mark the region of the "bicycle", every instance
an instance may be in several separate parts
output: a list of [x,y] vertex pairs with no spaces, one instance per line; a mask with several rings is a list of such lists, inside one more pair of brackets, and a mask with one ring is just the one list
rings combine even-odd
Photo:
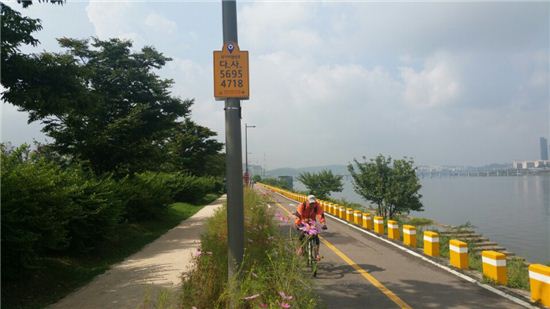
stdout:
[[313,277],[317,276],[318,265],[318,261],[317,257],[318,253],[319,234],[319,230],[315,224],[315,221],[312,225],[310,222],[307,222],[302,224],[302,225],[299,229],[305,237],[305,242],[300,246],[305,247],[305,255],[307,266],[311,268],[311,270]]
[[315,248],[316,244],[315,237],[311,236],[308,236],[306,249],[307,265],[307,266],[311,268],[313,278],[314,277],[316,277],[317,273],[317,258],[315,252]]

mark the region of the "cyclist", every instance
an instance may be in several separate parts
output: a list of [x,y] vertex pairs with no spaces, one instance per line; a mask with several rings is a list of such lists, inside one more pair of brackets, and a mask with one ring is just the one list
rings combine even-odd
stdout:
[[[315,223],[318,218],[323,230],[327,229],[325,218],[323,210],[321,206],[317,201],[314,195],[309,195],[306,201],[298,205],[295,214],[296,218],[295,221],[295,225],[298,230],[300,234],[300,246],[297,251],[300,256],[302,253],[302,248],[303,240],[305,236],[305,232],[300,229],[306,224]],[[315,253],[317,260],[320,260],[319,251],[319,247],[320,243],[318,235],[313,235],[316,244]]]

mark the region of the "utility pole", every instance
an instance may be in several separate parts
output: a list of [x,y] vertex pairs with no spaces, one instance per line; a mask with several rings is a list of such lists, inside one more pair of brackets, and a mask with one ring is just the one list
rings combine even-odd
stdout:
[[247,140],[247,132],[248,128],[256,128],[256,126],[254,125],[250,125],[250,126],[245,123],[245,171],[246,177],[250,177],[248,163],[248,159]]
[[[243,197],[242,162],[241,123],[241,112],[240,99],[232,98],[226,98],[225,103],[226,141],[226,167],[227,189],[227,217],[228,239],[228,273],[230,277],[236,273],[242,262],[244,253],[244,220]],[[222,0],[223,32],[224,45],[231,42],[238,43],[237,24],[236,0]]]
[[264,165],[262,178],[265,178],[265,171],[267,167],[265,161],[265,151],[264,153]]

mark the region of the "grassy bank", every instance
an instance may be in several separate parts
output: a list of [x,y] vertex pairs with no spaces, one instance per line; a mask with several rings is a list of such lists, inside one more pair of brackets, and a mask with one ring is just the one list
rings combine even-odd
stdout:
[[285,236],[280,231],[273,219],[273,213],[265,206],[267,201],[264,197],[250,190],[245,190],[245,256],[243,265],[236,277],[231,280],[231,284],[227,284],[227,245],[226,222],[226,207],[220,209],[208,222],[206,232],[202,235],[200,252],[194,260],[194,269],[183,278],[179,307],[190,308],[194,306],[198,308],[226,308],[230,299],[237,299],[237,308],[313,308],[317,306],[316,299],[313,290],[312,282],[303,271],[304,267],[302,258],[296,256],[294,252],[294,244]]
[[[60,299],[75,289],[91,281],[95,276],[104,272],[113,264],[140,250],[144,246],[162,235],[167,231],[177,225],[183,220],[193,215],[203,207],[185,203],[174,203],[154,220],[135,223],[120,224],[116,229],[115,236],[101,244],[96,250],[87,254],[76,255],[50,256],[43,258],[40,262],[40,266],[25,273],[12,280],[2,282],[2,308],[41,308]],[[209,194],[201,201],[200,205],[205,205],[216,199],[217,195]]]
[[[528,266],[524,264],[523,260],[519,259],[512,259],[507,261],[507,268],[508,282],[507,287],[516,288],[529,291],[529,283]],[[468,245],[469,269],[474,270],[482,274],[483,270],[482,269],[481,255],[473,252],[474,244],[471,242],[465,241]],[[440,253],[441,257],[447,260],[449,259],[449,241],[454,237],[442,236],[440,234]],[[423,229],[417,227],[417,247],[423,249]],[[486,283],[493,284],[494,283],[484,277],[483,281]]]

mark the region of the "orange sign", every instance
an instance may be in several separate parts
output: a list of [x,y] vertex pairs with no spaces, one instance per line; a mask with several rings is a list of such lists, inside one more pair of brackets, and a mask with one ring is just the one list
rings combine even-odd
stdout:
[[248,51],[240,51],[237,43],[229,42],[224,44],[222,51],[214,51],[214,95],[216,100],[223,100],[228,98],[245,99],[249,99],[249,70]]

